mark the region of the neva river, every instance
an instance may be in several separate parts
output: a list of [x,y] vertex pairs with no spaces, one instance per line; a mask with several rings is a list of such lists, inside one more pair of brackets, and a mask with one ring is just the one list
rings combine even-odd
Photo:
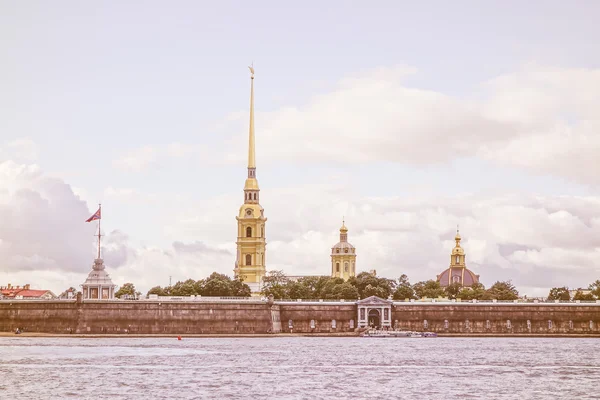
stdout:
[[243,338],[160,338],[45,338],[13,337],[0,339],[0,399],[346,399],[600,399],[600,339],[514,338],[310,338],[303,337]]

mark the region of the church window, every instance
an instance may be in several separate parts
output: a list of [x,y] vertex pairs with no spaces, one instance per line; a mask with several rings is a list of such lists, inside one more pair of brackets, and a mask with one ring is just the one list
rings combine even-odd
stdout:
[[336,263],[336,272],[338,272],[339,274],[340,270],[340,265],[339,263],[340,262]]
[[247,254],[246,257],[246,266],[250,266],[252,262],[251,261],[251,254]]
[[336,248],[336,253],[339,253],[340,251],[340,249],[338,248]]
[[456,263],[459,264],[459,257],[457,254],[456,259]]
[[246,237],[252,237],[252,229],[251,227],[247,227],[246,230]]
[[347,261],[344,265],[344,272],[348,272],[348,264]]
[[460,281],[460,276],[456,275],[452,277],[453,284],[454,283],[459,283]]
[[348,253],[348,248],[345,248],[344,251],[346,253]]
[[253,198],[254,196],[254,200],[257,200],[257,195],[255,192]]

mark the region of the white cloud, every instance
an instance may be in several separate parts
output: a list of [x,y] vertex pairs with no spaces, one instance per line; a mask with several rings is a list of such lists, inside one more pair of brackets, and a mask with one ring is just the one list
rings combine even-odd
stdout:
[[114,161],[113,162],[113,166],[121,170],[137,172],[141,171],[152,165],[157,161],[159,150],[152,146],[145,146],[131,151],[122,157]]

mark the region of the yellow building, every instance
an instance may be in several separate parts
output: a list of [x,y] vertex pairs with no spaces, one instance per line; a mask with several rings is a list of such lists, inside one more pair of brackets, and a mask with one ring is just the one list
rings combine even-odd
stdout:
[[251,77],[250,121],[249,134],[248,173],[244,188],[244,203],[239,210],[239,214],[236,218],[238,226],[237,241],[237,255],[234,273],[236,277],[241,277],[254,293],[260,292],[262,279],[266,273],[265,262],[266,241],[265,236],[265,224],[267,220],[264,216],[264,211],[259,202],[259,186],[256,177],[255,149],[254,114],[254,94],[253,90],[254,76],[254,69],[250,66]]
[[345,280],[356,275],[356,256],[355,247],[347,242],[347,234],[348,230],[344,222],[340,230],[340,241],[332,247],[331,259],[332,265],[331,276],[343,278]]
[[471,286],[474,284],[479,283],[479,275],[474,274],[473,272],[466,268],[465,256],[466,257],[464,249],[460,246],[461,237],[457,228],[455,239],[456,244],[452,251],[451,255],[450,266],[440,274],[437,276],[437,280],[440,284],[440,286],[445,287],[453,283],[457,283],[463,286]]

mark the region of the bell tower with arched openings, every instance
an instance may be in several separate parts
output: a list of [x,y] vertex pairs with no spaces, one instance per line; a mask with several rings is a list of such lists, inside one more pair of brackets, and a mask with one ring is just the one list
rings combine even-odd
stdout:
[[338,277],[347,280],[351,277],[356,276],[356,256],[355,247],[348,242],[348,230],[345,225],[345,221],[344,220],[342,226],[340,229],[340,241],[332,247],[331,260],[332,265],[331,276],[334,277]]
[[249,66],[251,74],[250,124],[249,131],[248,173],[244,188],[244,202],[239,210],[239,214],[236,218],[238,226],[237,241],[237,253],[234,273],[236,277],[241,277],[254,293],[260,292],[262,280],[266,272],[265,261],[266,240],[265,235],[265,224],[267,220],[264,216],[264,211],[259,202],[259,186],[256,177],[254,120],[254,93],[253,89],[254,77],[254,68]]

